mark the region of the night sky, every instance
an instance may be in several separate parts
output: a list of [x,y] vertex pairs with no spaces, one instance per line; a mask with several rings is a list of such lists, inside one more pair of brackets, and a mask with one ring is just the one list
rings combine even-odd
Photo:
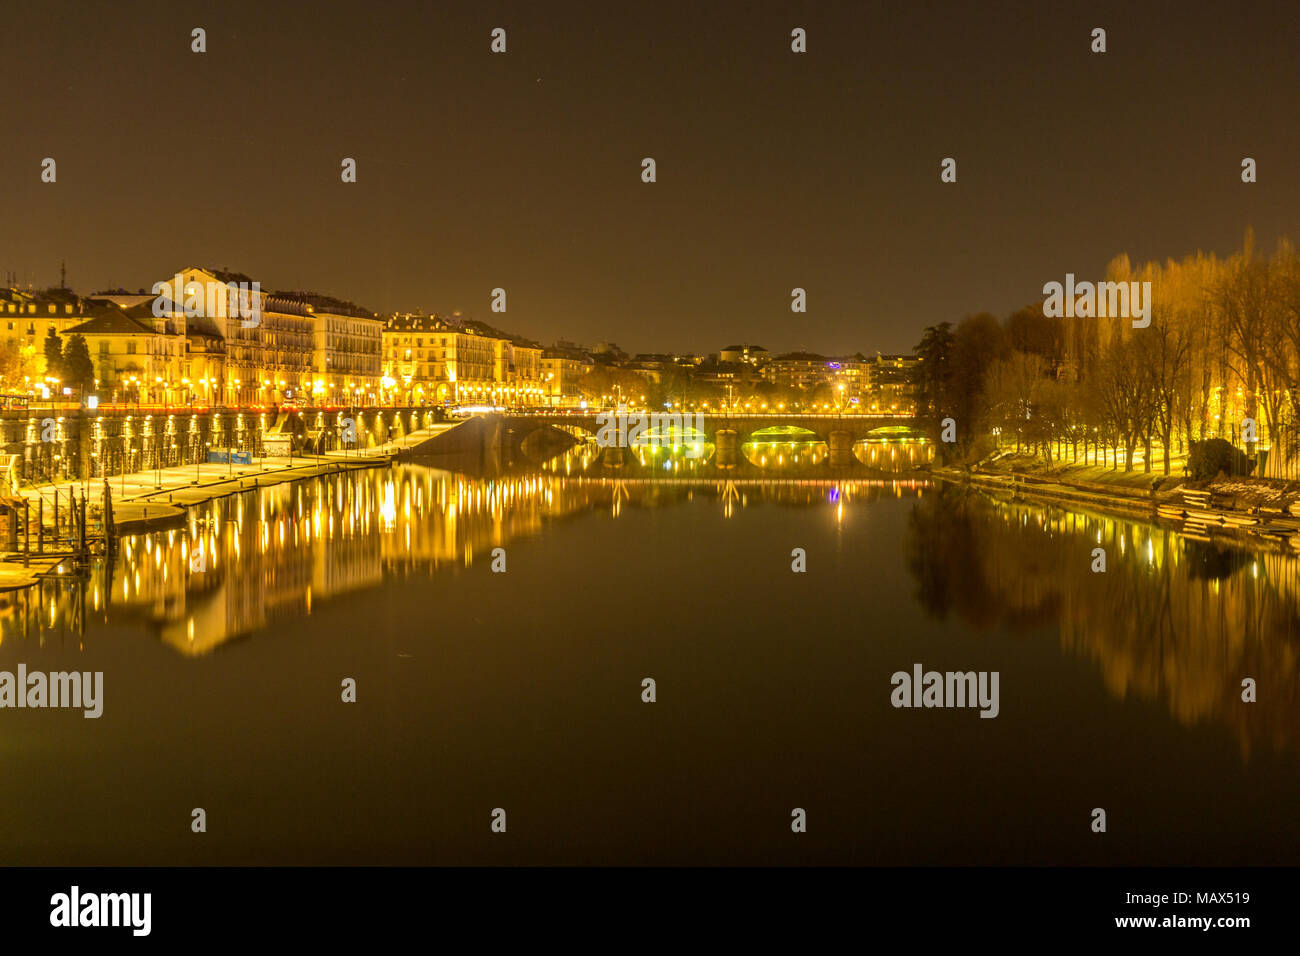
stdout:
[[[230,268],[257,277],[266,289],[305,288],[350,298],[374,310],[458,310],[539,340],[615,341],[630,351],[711,351],[736,342],[837,353],[910,350],[924,326],[985,309],[1001,314],[1042,298],[1042,284],[1071,272],[1095,280],[1118,252],[1138,261],[1236,249],[1248,224],[1266,249],[1282,234],[1300,238],[1300,5],[1293,3],[627,3],[471,2],[467,3],[7,3],[0,19],[0,79],[5,115],[0,163],[0,270],[39,287],[57,284],[62,259],[74,290],[148,286],[188,263]],[[808,315],[789,312],[792,287],[808,289]],[[507,289],[507,315],[489,313],[490,290]],[[1242,157],[1258,160],[1258,184],[1240,183]],[[1109,52],[1090,53],[1090,30],[1106,27]],[[940,183],[940,160],[957,158],[958,183]],[[340,182],[342,157],[358,160],[358,183]],[[206,28],[208,53],[190,53],[190,30]],[[508,30],[508,53],[492,55],[489,32]],[[790,52],[790,30],[808,30],[808,53]],[[642,184],[640,160],[655,157],[659,182]],[[44,156],[57,159],[58,183],[39,181]]]

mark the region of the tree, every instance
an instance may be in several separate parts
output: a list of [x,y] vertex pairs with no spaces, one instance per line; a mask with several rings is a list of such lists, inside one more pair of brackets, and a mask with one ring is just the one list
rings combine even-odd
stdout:
[[1043,359],[1049,371],[1054,371],[1062,362],[1065,336],[1063,319],[1045,316],[1040,302],[1015,311],[1008,317],[1004,326],[1004,334],[1008,346],[1017,351],[1037,355]]
[[917,377],[917,413],[924,426],[934,432],[933,439],[938,433],[938,425],[951,398],[952,384],[952,356],[954,348],[954,339],[951,323],[944,322],[926,328],[920,342],[913,350],[919,361]]
[[1223,439],[1216,438],[1198,442],[1193,442],[1188,460],[1189,476],[1195,480],[1202,480],[1215,477],[1221,473],[1231,476],[1242,475],[1249,475],[1255,463],[1238,449]]
[[94,385],[94,366],[84,337],[79,334],[72,334],[64,348],[61,360],[64,370],[63,384],[88,390]]
[[[1248,230],[1243,251],[1236,257],[1218,292],[1219,306],[1225,321],[1228,350],[1238,361],[1233,364],[1233,369],[1244,388],[1244,416],[1257,422],[1257,391],[1262,368],[1262,358],[1270,338],[1273,300],[1267,265],[1255,258],[1253,232]],[[1255,450],[1253,440],[1246,443],[1246,454],[1253,455]]]
[[[1141,357],[1149,370],[1154,394],[1154,417],[1155,429],[1163,448],[1163,474],[1170,474],[1170,460],[1176,429],[1187,420],[1186,410],[1190,403],[1190,363],[1191,337],[1188,327],[1179,321],[1172,309],[1166,310],[1162,307],[1153,309],[1152,323],[1139,339]],[[1149,471],[1149,439],[1148,435],[1147,471]]]
[[1008,357],[995,360],[988,369],[984,386],[987,412],[990,421],[996,421],[1004,431],[1014,431],[1018,453],[1026,442],[1037,447],[1049,437],[1043,430],[1044,420],[1034,415],[1047,381],[1042,357],[1033,353],[1014,351]]
[[45,376],[62,380],[65,376],[63,353],[63,347],[59,336],[52,326],[47,331],[47,335],[44,341]]
[[1007,352],[1000,321],[988,312],[965,317],[958,325],[954,333],[952,372],[953,399],[946,417],[951,417],[957,422],[958,444],[965,450],[970,450],[969,440],[984,430],[987,424],[986,386],[988,370],[996,360],[1005,356]]
[[0,342],[0,391],[13,392],[26,387],[24,380],[38,377],[35,358],[13,340],[6,339]]
[[639,403],[640,396],[648,393],[647,381],[643,376],[633,371],[612,366],[598,365],[586,374],[577,383],[578,389],[589,402],[613,404],[620,397],[625,404],[634,405]]

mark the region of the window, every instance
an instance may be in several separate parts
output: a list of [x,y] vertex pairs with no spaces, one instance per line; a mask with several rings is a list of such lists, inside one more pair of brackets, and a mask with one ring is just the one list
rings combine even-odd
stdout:
[[129,341],[127,345],[127,354],[132,355],[136,354],[137,348],[137,343],[133,341]]

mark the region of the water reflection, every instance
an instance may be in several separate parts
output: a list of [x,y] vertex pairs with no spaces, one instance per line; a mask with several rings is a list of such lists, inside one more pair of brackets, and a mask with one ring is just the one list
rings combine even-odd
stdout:
[[[1260,745],[1287,750],[1295,745],[1300,714],[1294,704],[1300,687],[1300,567],[1295,553],[1281,543],[1199,539],[1156,524],[1016,500],[1004,500],[943,485],[918,504],[911,517],[906,556],[922,604],[937,617],[952,615],[980,628],[1024,632],[1043,627],[1056,627],[1064,650],[1094,663],[1108,691],[1115,697],[1158,701],[1183,725],[1211,722],[1231,728],[1244,756]],[[1254,703],[1242,702],[1242,679],[1250,677],[1269,690]],[[1104,574],[1092,572],[1092,548],[1103,547],[1108,561]]]
[[[1053,631],[1066,654],[1091,663],[1111,697],[1156,702],[1183,725],[1210,723],[1231,729],[1244,756],[1261,747],[1290,749],[1296,742],[1300,685],[1300,573],[1296,555],[1281,543],[1201,540],[1152,523],[985,495],[923,480],[696,477],[687,470],[655,479],[582,473],[580,447],[569,460],[577,470],[484,479],[412,465],[343,474],[231,496],[191,512],[186,528],[124,538],[116,555],[93,566],[84,580],[61,575],[0,599],[0,641],[38,641],[76,649],[104,624],[136,626],[186,656],[199,657],[281,620],[313,615],[341,597],[377,587],[387,578],[455,574],[491,556],[491,550],[581,514],[616,521],[636,511],[704,505],[729,519],[758,504],[819,511],[838,523],[853,509],[889,498],[910,510],[904,540],[881,540],[869,567],[821,583],[828,607],[854,607],[861,575],[886,575],[902,559],[925,611],[979,630],[1018,635]],[[1241,681],[1248,676],[1260,682],[1259,703],[1241,702]],[[1107,551],[1106,573],[1091,572],[1094,547]],[[682,541],[656,544],[671,553]]]
[[[670,445],[641,440],[625,450],[601,448],[590,435],[564,452],[539,465],[541,472],[571,476],[591,475],[682,476],[711,476],[736,473],[744,477],[827,477],[831,458],[827,443],[808,436],[805,430],[784,426],[783,430],[768,429],[740,445],[740,461],[727,468],[719,468],[716,443],[705,441],[686,441]],[[934,448],[928,442],[894,437],[863,439],[853,444],[849,474],[867,476],[910,475],[933,460]],[[832,474],[845,475],[843,466]]]
[[854,456],[863,464],[870,468],[895,473],[902,473],[910,471],[933,461],[934,455],[934,446],[927,442],[891,440],[878,440],[866,439],[854,445]]
[[191,510],[187,528],[124,537],[112,560],[100,559],[82,581],[62,573],[0,601],[0,642],[13,637],[79,639],[88,621],[146,624],[164,642],[185,655],[203,656],[233,638],[267,627],[279,618],[309,615],[323,603],[378,584],[387,576],[453,571],[490,558],[491,550],[520,537],[539,533],[546,523],[591,510],[617,517],[628,509],[665,507],[711,498],[727,517],[750,504],[833,505],[842,513],[845,503],[885,496],[921,496],[924,481],[691,479],[585,478],[538,473],[487,480],[409,464],[389,469],[342,473],[293,485],[285,484],[231,496]]

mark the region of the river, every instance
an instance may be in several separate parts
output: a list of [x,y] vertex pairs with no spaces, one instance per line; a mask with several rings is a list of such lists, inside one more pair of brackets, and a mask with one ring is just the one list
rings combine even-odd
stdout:
[[[547,469],[485,479],[409,463],[243,493],[192,511],[188,528],[131,537],[83,580],[66,576],[2,596],[0,670],[103,672],[103,716],[89,720],[77,709],[0,709],[0,844],[6,864],[391,863],[452,864],[973,864],[977,863],[1298,864],[1300,587],[1295,556],[1267,546],[1194,539],[1152,523],[984,494],[901,474],[839,482],[772,475],[736,480],[672,469],[662,477],[621,480],[584,466],[581,450]],[[1000,702],[991,720],[972,708],[895,708],[891,675],[923,669],[998,673]],[[1243,679],[1257,680],[1256,702],[1242,701]],[[794,810],[806,812],[807,833],[791,833]],[[1107,832],[1093,832],[1093,809],[1106,810]],[[1097,546],[1108,554],[1105,573],[1092,571]],[[506,833],[491,830],[495,809],[505,811]],[[205,833],[192,830],[193,809],[204,810]],[[356,702],[342,701],[346,679],[355,682]]]

